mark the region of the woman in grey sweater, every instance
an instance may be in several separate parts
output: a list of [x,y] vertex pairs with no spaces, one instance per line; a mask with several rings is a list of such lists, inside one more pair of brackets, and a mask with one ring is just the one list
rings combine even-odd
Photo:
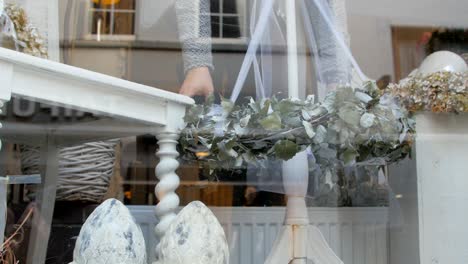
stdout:
[[182,44],[184,65],[185,80],[181,88],[180,93],[191,97],[196,96],[207,96],[214,92],[213,84],[210,72],[213,68],[211,46],[210,0],[176,0],[176,11],[178,23],[179,38]]
[[[188,96],[206,96],[214,92],[213,84],[210,72],[213,68],[211,45],[210,0],[176,0],[176,9],[178,24],[179,37],[182,44],[183,51],[184,69],[186,76],[185,80],[181,88],[180,93]],[[316,8],[310,7],[312,22],[318,26],[317,36],[320,53],[330,57],[327,64],[322,64],[324,75],[334,76],[340,78],[350,78],[343,75],[347,73],[346,62],[342,61],[343,55],[336,43],[330,32],[326,27],[323,17],[318,12]],[[326,0],[330,5],[337,27],[342,33],[346,42],[350,43],[347,31],[345,0]],[[237,1],[235,0],[224,0],[227,1]]]

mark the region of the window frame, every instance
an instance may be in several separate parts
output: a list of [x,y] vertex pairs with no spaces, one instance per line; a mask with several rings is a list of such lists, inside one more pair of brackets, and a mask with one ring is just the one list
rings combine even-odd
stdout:
[[[139,4],[139,0],[134,0],[134,9],[115,9],[115,5],[111,5],[111,8],[95,8],[92,3],[92,1],[87,1],[85,10],[86,14],[85,25],[86,31],[84,35],[84,40],[107,41],[136,41],[137,19],[137,12]],[[115,22],[115,13],[133,13],[134,24],[133,27],[133,34],[114,34],[114,26],[111,27],[111,34],[93,34],[93,14],[96,12],[109,12],[111,15],[111,20],[110,24],[113,25]]]
[[[223,13],[224,1],[240,1],[238,0],[215,0],[219,2],[219,8],[218,12],[210,12],[210,17],[218,17],[220,22],[219,23],[219,27],[220,37],[211,37],[213,44],[243,44],[247,43],[249,34],[248,27],[248,16],[249,12],[247,10],[248,8],[243,8],[241,11],[238,7],[237,13]],[[239,26],[240,38],[235,38],[223,37],[223,17],[237,17],[239,22]],[[239,0],[247,7],[247,0]]]

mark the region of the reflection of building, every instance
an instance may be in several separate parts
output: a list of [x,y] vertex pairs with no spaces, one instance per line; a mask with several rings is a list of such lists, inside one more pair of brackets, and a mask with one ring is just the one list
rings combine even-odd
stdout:
[[[92,0],[88,1],[84,0],[76,1],[61,1],[61,24],[65,26],[62,31],[62,45],[65,59],[67,63],[101,72],[176,92],[182,81],[182,62],[178,38],[177,25],[174,4],[175,0],[121,0],[115,5],[101,5]],[[245,49],[245,42],[248,14],[245,7],[246,0],[211,0],[211,13],[214,59],[216,69],[214,75],[216,89],[223,91],[232,87],[243,57],[242,53]]]
[[[177,92],[183,79],[183,66],[178,36],[176,15],[174,7],[175,0],[168,1],[156,0],[71,0],[61,2],[60,11],[62,29],[61,33],[62,57],[66,63],[164,89]],[[211,0],[211,17],[215,71],[213,75],[216,88],[221,91],[233,86],[245,52],[247,20],[245,4],[246,0]],[[183,204],[196,199],[200,199],[211,205],[232,205],[232,186],[228,184],[198,184],[199,177],[196,170],[184,169],[180,172],[183,176],[183,186],[178,189]],[[143,181],[147,180],[154,181],[154,171],[149,164],[154,161],[154,150],[149,150],[154,143],[152,139],[140,138],[134,157],[124,157],[124,167],[131,161],[141,161],[131,164],[127,179]],[[134,195],[133,199],[141,203],[154,201],[151,189],[136,184],[125,189]]]

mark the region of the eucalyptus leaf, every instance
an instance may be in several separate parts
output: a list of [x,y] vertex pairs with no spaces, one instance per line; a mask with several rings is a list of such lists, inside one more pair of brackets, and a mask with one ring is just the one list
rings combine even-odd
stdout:
[[324,126],[320,125],[319,125],[316,130],[314,138],[314,142],[317,144],[321,144],[321,143],[325,142],[327,135],[327,130]]
[[356,163],[356,159],[359,155],[358,152],[352,149],[346,149],[346,151],[341,155],[343,155],[343,159],[345,166],[348,166],[353,165]]
[[302,108],[302,106],[296,102],[294,102],[290,100],[282,100],[278,105],[278,111],[282,114],[288,114],[293,112],[298,111]]
[[292,158],[300,151],[300,147],[298,145],[291,141],[287,140],[281,140],[276,143],[274,147],[274,151],[276,155],[277,158],[284,160],[288,160]]
[[360,121],[360,125],[364,128],[370,128],[374,123],[375,118],[376,118],[374,114],[369,113],[365,113],[361,116]]
[[311,120],[312,117],[311,116],[308,112],[308,111],[303,109],[302,111],[301,109],[301,113],[304,120],[307,121]]
[[304,121],[302,122],[306,132],[310,139],[313,139],[315,137],[316,133],[314,131],[312,124],[308,123],[310,122]]
[[226,159],[232,158],[236,158],[239,156],[238,154],[233,148],[234,145],[230,142],[232,141],[224,142],[226,141],[222,141],[217,144],[217,145],[220,152],[219,153],[223,160]]
[[243,128],[247,127],[248,124],[250,120],[251,116],[252,115],[248,115],[240,119],[240,126]]
[[[202,163],[205,171],[215,171],[219,169],[230,169],[241,166],[245,162],[259,167],[264,161],[273,157],[283,160],[290,159],[298,152],[310,146],[315,158],[313,172],[323,176],[323,172],[330,171],[335,178],[340,166],[382,160],[386,162],[395,162],[407,156],[411,150],[410,144],[414,131],[414,120],[408,115],[408,111],[390,94],[383,94],[371,84],[361,87],[343,87],[329,93],[322,102],[318,102],[310,95],[306,101],[287,99],[279,101],[275,98],[256,101],[252,97],[246,105],[236,105],[224,98],[219,106],[208,101],[205,105],[197,105],[189,108],[184,119],[188,125],[182,132],[180,141],[181,157],[185,159],[196,159]],[[202,157],[195,155],[201,151],[208,153]]]
[[369,95],[365,93],[359,91],[358,90],[355,94],[357,98],[361,101],[366,104],[373,100],[373,98]]
[[204,109],[203,105],[195,105],[187,109],[184,119],[185,122],[188,123],[195,123],[199,121],[202,116]]
[[233,110],[234,106],[234,103],[231,101],[227,99],[223,98],[222,97],[221,105],[224,111],[224,112],[229,113]]
[[343,121],[352,126],[355,127],[359,126],[359,123],[361,118],[361,114],[357,106],[353,105],[346,105],[340,109],[338,113],[338,115]]
[[269,115],[260,121],[260,123],[265,130],[273,131],[278,130],[280,130],[282,127],[282,122],[281,117],[276,113],[274,113]]

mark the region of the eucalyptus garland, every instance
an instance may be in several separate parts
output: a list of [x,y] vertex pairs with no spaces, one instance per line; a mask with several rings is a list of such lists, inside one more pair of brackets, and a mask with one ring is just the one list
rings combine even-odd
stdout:
[[273,98],[259,101],[249,98],[249,103],[238,105],[223,99],[221,105],[214,104],[212,99],[204,105],[196,105],[187,110],[185,120],[188,124],[183,132],[180,142],[184,159],[202,161],[210,172],[219,169],[231,169],[244,167],[248,164],[259,166],[266,160],[287,160],[309,147],[314,155],[316,164],[326,171],[338,167],[360,164],[383,164],[395,162],[407,156],[410,152],[410,146],[414,129],[414,121],[408,116],[406,111],[391,94],[381,94],[374,82],[369,82],[360,88],[342,87],[331,93],[320,103],[311,95],[305,101],[289,99],[280,100]]
[[392,84],[388,86],[388,91],[398,98],[411,112],[421,111],[429,111],[438,113],[445,112],[459,113],[468,111],[468,72],[458,73],[442,71],[426,75],[415,75],[404,79],[397,84]]

